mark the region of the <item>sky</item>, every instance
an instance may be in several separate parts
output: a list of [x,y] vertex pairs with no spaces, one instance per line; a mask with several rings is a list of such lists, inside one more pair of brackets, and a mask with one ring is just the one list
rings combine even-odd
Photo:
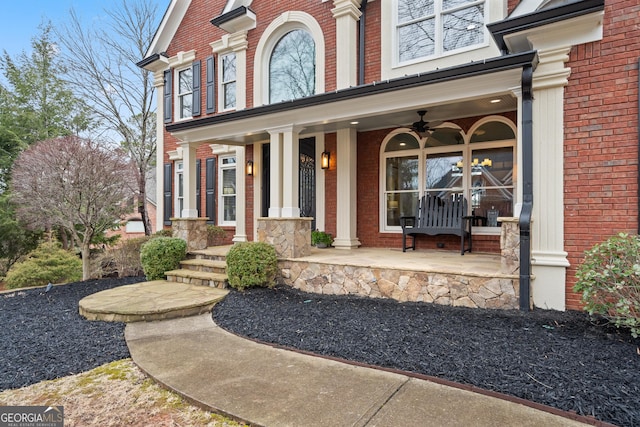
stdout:
[[[120,0],[107,0],[103,1],[95,0],[0,0],[2,11],[0,15],[0,54],[6,52],[13,58],[17,57],[22,51],[29,53],[31,49],[31,39],[39,34],[39,26],[42,22],[50,21],[55,26],[69,21],[69,11],[72,7],[83,21],[91,20],[96,22],[102,19],[105,15],[103,10],[120,3]],[[170,0],[153,0],[158,6],[158,13],[163,14]]]

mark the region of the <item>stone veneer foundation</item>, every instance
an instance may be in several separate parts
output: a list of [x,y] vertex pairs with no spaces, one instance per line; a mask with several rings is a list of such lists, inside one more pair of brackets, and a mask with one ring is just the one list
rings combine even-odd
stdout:
[[325,294],[350,294],[363,296],[392,298],[401,301],[429,302],[438,304],[479,308],[516,309],[519,305],[519,233],[517,218],[501,218],[502,225],[501,248],[501,271],[494,274],[461,274],[450,271],[413,271],[390,268],[379,268],[306,261],[298,259],[281,259],[279,263],[281,281],[285,284],[304,291]]

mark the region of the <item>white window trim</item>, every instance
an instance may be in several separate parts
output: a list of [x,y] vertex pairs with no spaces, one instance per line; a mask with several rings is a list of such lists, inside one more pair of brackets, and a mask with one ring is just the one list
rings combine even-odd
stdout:
[[[218,40],[209,44],[213,54],[218,56],[216,63],[216,77],[217,81],[216,86],[217,107],[219,112],[226,111],[241,110],[246,108],[246,88],[247,70],[246,51],[248,47],[247,35],[247,31],[243,30],[232,34],[226,34]],[[224,96],[222,84],[222,56],[233,52],[236,56],[236,106],[232,109],[224,109]]]
[[[218,207],[218,225],[223,226],[236,226],[236,221],[225,221],[224,216],[224,198],[225,198],[223,186],[223,170],[233,169],[235,171],[239,166],[237,163],[237,157],[235,152],[230,153],[218,156],[218,179],[217,177],[218,185],[218,201],[217,199]],[[224,166],[224,158],[236,158],[236,163],[232,166]],[[233,196],[238,197],[237,181],[236,183],[236,188]],[[236,220],[238,214],[236,211]],[[226,196],[231,196],[230,194]]]
[[[182,112],[180,103],[181,95],[179,91],[180,87],[180,73],[187,70],[192,68],[191,64],[190,66],[178,68],[174,70],[174,86],[173,90],[174,96],[173,103],[174,101],[174,113],[176,117],[174,117],[174,122],[178,122],[188,120],[193,118],[192,114],[188,116],[181,117]],[[193,90],[192,91],[184,94],[183,96],[192,96]],[[193,86],[193,74],[192,76],[192,88]],[[193,111],[193,104],[192,106],[192,113]]]
[[178,92],[179,86],[179,72],[188,68],[191,67],[196,58],[196,50],[191,50],[189,51],[181,51],[168,59],[169,66],[172,70],[173,78],[173,98],[172,103],[174,107],[173,122],[177,122],[191,119],[192,117],[179,118],[180,108]]
[[[238,98],[238,78],[237,74],[238,58],[236,53],[232,51],[220,55],[218,63],[219,68],[218,72],[219,78],[219,84],[218,93],[220,94],[219,99],[219,111],[231,111],[236,110],[237,106]],[[234,55],[236,64],[236,74],[234,80],[224,81],[224,58],[231,55]],[[225,86],[231,83],[235,83],[235,104],[231,107],[225,107]]]
[[262,35],[256,49],[254,64],[254,106],[269,104],[269,63],[273,50],[280,39],[289,32],[296,29],[301,29],[307,31],[313,39],[315,44],[316,77],[315,86],[315,94],[325,93],[325,52],[324,35],[321,27],[312,15],[300,11],[289,11],[282,14],[272,21]]
[[[489,142],[480,142],[471,144],[470,140],[475,130],[488,122],[501,122],[507,124],[513,131],[516,136],[518,135],[515,124],[505,116],[495,116],[483,117],[471,126],[468,133],[461,130],[465,145],[434,147],[425,147],[426,140],[407,128],[396,129],[386,135],[380,147],[379,196],[379,233],[402,233],[401,226],[387,226],[386,215],[386,158],[391,157],[418,155],[418,193],[421,197],[425,191],[424,183],[425,163],[428,155],[458,151],[462,152],[464,164],[468,164],[471,160],[473,151],[485,149],[505,147],[512,147],[514,167],[513,182],[514,211],[516,210],[518,190],[517,171],[517,139]],[[419,142],[420,149],[390,152],[385,152],[386,145],[396,134],[408,133],[414,135]],[[500,235],[500,227],[476,226],[472,228],[474,235]],[[467,200],[472,184],[470,175],[465,173],[462,192]],[[452,123],[444,123],[440,126],[458,127]]]
[[478,61],[500,55],[500,51],[486,28],[486,24],[504,19],[507,15],[507,0],[485,0],[485,32],[484,43],[463,48],[436,56],[427,57],[401,63],[398,62],[397,51],[397,0],[381,1],[381,76],[383,80],[405,76],[463,64],[473,61]]

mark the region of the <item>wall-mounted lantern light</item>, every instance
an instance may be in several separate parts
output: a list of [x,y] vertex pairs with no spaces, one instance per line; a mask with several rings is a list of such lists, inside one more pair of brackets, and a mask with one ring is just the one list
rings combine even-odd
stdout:
[[253,176],[254,174],[253,161],[249,160],[246,163],[246,175],[249,176]]
[[321,155],[321,168],[324,170],[329,169],[330,163],[330,152],[324,151]]

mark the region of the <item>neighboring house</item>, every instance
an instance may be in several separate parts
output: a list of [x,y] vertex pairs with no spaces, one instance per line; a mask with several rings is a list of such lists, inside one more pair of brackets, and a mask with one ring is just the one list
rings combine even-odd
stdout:
[[[412,214],[419,194],[464,194],[474,217],[473,249],[498,253],[500,245],[499,217],[519,217],[521,240],[521,277],[530,281],[535,306],[557,309],[579,309],[579,296],[572,292],[575,271],[586,249],[620,231],[638,232],[638,58],[640,54],[640,9],[636,2],[617,0],[279,0],[172,0],[141,66],[154,73],[158,97],[158,227],[170,225],[172,217],[208,217],[210,222],[233,230],[235,241],[256,240],[259,217],[284,218],[313,217],[313,227],[334,234],[336,248],[401,247],[400,216]],[[444,238],[419,237],[418,248],[435,248]],[[424,111],[425,129],[419,129],[420,112]]]
[[[121,218],[119,229],[111,230],[106,233],[107,237],[115,235],[120,235],[122,239],[127,239],[145,236],[144,226],[141,214],[138,211],[138,196],[134,195],[126,202],[130,208],[129,212]],[[156,172],[153,170],[148,173],[146,184],[146,202],[145,206],[151,225],[152,234],[158,230],[163,228],[161,224],[158,228],[157,212],[156,191],[157,184],[156,181]]]

